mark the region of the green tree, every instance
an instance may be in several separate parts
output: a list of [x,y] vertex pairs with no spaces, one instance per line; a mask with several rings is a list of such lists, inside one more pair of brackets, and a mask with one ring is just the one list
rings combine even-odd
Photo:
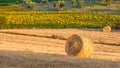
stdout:
[[73,5],[74,5],[81,8],[82,7],[84,6],[84,0],[71,0]]
[[23,0],[23,2],[27,7],[32,9],[35,5],[35,2],[33,2],[30,0]]
[[80,8],[84,6],[84,0],[77,0],[77,4],[79,8],[80,6]]
[[108,5],[112,3],[112,0],[99,0],[101,1],[101,5],[102,4]]
[[48,0],[41,0],[41,3],[48,3]]
[[65,1],[64,0],[60,0],[55,3],[53,3],[54,7],[56,6],[57,10],[62,10],[65,5]]
[[76,0],[71,0],[72,4],[75,5],[76,5]]
[[93,2],[93,0],[89,0],[89,3],[92,4]]

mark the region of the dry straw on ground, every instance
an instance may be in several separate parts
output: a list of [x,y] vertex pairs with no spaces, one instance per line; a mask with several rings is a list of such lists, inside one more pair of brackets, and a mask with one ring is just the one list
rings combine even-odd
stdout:
[[92,57],[93,47],[93,45],[91,41],[86,38],[79,36],[75,34],[73,35],[67,39],[66,46],[65,45],[65,50],[67,54],[67,55],[76,57],[81,58],[88,58]]
[[107,26],[103,27],[103,32],[111,32],[111,27],[110,26]]

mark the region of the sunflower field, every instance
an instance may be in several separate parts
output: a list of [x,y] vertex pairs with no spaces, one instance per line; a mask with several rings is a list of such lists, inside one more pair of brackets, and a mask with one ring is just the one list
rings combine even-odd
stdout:
[[10,7],[3,7],[1,8],[0,6],[0,16],[4,16],[5,17],[7,21],[4,28],[101,28],[107,25],[112,26],[116,25],[115,24],[120,22],[120,15],[107,14],[93,13],[88,13],[82,12],[84,13],[78,12],[65,12],[61,11],[57,12],[51,12],[53,11],[49,12],[35,11],[31,11],[20,9],[21,8],[12,7],[8,6]]

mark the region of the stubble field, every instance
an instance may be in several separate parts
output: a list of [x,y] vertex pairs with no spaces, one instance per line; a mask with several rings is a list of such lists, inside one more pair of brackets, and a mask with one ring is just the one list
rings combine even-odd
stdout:
[[[120,32],[118,31],[113,31],[109,33],[103,33],[102,31],[98,30],[89,30],[71,29],[3,29],[5,30],[0,30],[0,68],[120,68]],[[91,40],[93,41],[94,50],[93,57],[91,58],[79,58],[71,57],[66,55],[65,50],[66,39],[73,34],[75,34],[86,37]]]

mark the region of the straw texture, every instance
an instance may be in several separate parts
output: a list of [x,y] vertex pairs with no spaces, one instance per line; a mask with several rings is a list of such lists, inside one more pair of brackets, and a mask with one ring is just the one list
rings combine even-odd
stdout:
[[65,53],[66,51],[67,55],[81,58],[87,58],[92,57],[93,47],[93,45],[91,41],[84,37],[79,36],[75,34],[71,36],[67,39],[67,40],[65,48]]
[[110,26],[107,26],[103,27],[103,32],[111,32],[111,27]]

